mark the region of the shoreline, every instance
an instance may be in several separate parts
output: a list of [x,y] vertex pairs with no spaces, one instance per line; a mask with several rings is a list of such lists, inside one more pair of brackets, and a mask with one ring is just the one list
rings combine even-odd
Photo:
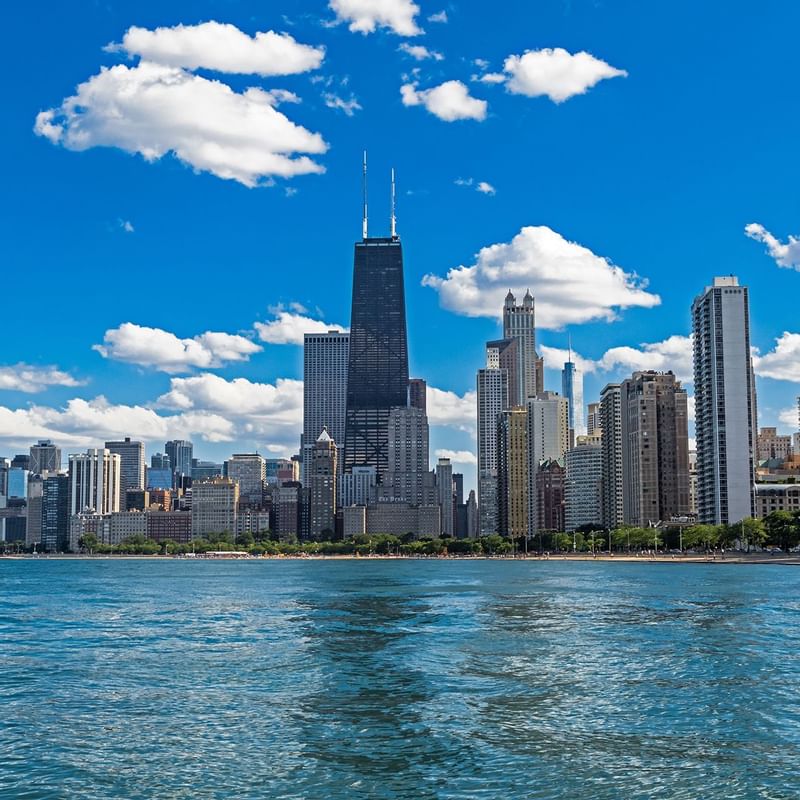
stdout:
[[681,556],[670,554],[647,555],[619,554],[611,556],[607,554],[563,554],[544,556],[535,554],[511,556],[503,555],[483,555],[473,556],[455,555],[439,556],[409,555],[387,555],[379,554],[359,556],[354,554],[338,554],[239,556],[233,557],[196,555],[198,556],[104,554],[6,554],[0,555],[0,560],[39,561],[122,560],[212,562],[249,561],[373,561],[377,560],[396,561],[430,560],[443,561],[494,561],[517,562],[584,562],[621,563],[747,565],[760,564],[800,566],[800,554],[786,554],[776,555],[756,553],[735,553],[712,556],[694,554]]

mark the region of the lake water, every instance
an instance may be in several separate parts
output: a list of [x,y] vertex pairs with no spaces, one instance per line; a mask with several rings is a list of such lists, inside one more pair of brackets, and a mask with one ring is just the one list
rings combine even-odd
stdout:
[[797,799],[800,790],[800,568],[769,566],[473,561],[38,561],[0,561],[0,798],[286,798],[330,800],[361,798],[563,798],[567,800],[680,800]]

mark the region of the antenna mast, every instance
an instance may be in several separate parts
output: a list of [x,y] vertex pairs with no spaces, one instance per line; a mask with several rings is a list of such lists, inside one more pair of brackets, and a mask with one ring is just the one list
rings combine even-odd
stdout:
[[363,207],[362,230],[362,237],[365,241],[368,237],[368,218],[367,195],[367,151],[365,150],[363,154]]
[[391,174],[391,238],[393,239],[397,238],[396,227],[396,222],[395,199],[396,195],[395,188],[395,171],[392,167]]

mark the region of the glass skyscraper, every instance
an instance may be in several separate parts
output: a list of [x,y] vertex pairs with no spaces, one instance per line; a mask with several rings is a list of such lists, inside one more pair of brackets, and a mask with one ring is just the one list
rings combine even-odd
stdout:
[[379,480],[388,467],[388,423],[391,408],[408,405],[409,378],[404,289],[402,246],[398,237],[370,238],[366,237],[355,245],[353,287],[346,406],[344,467],[347,473],[357,466],[375,466]]

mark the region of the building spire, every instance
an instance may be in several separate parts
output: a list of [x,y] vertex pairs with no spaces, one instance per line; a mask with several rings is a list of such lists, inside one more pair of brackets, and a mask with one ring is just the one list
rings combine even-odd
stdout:
[[362,229],[362,237],[365,241],[368,237],[368,217],[367,194],[367,151],[364,149],[363,158],[363,174],[362,178],[363,186],[363,206]]
[[568,346],[569,358],[569,362],[572,363],[571,341],[571,333],[568,333]]
[[396,217],[395,200],[396,196],[395,187],[395,171],[393,167],[391,170],[391,223],[390,227],[391,233],[391,238],[393,239],[397,238],[396,227]]

